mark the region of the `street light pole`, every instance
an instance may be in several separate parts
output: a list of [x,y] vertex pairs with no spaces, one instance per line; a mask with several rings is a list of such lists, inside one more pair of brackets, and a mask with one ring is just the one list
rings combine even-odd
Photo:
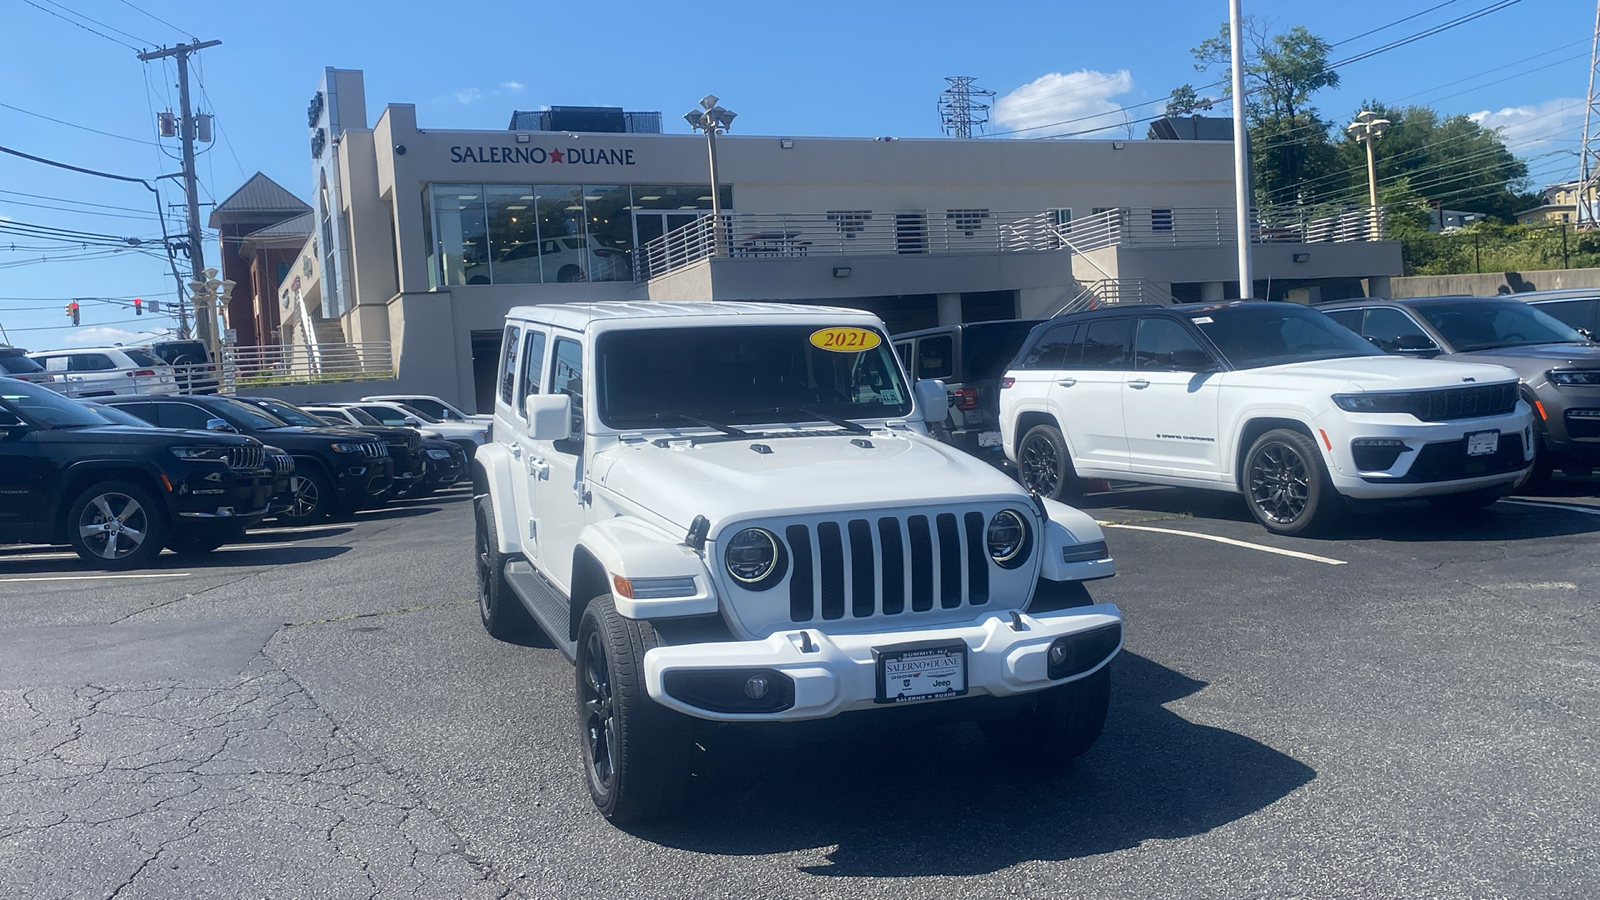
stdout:
[[700,109],[691,109],[684,117],[693,130],[703,131],[707,135],[713,222],[713,254],[718,257],[726,256],[720,193],[718,163],[715,138],[718,132],[727,132],[737,114],[720,106],[718,97],[709,94],[700,100]]
[[1238,242],[1238,268],[1240,297],[1247,300],[1254,293],[1251,254],[1250,225],[1250,202],[1251,194],[1246,123],[1245,119],[1246,107],[1243,78],[1242,21],[1241,0],[1230,0],[1231,89],[1233,104],[1233,139],[1236,211],[1236,231]]
[[1381,234],[1375,165],[1374,144],[1391,123],[1371,111],[1363,110],[1347,128],[1353,138],[1365,145],[1369,182],[1370,235],[1372,240],[1381,240]]

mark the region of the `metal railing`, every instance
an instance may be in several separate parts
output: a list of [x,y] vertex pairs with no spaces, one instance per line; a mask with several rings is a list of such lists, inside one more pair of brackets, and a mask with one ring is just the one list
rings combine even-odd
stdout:
[[1143,303],[1170,306],[1178,303],[1172,294],[1158,283],[1146,278],[1105,278],[1087,284],[1075,297],[1052,315],[1058,315],[1120,304],[1139,304]]
[[51,373],[50,387],[68,396],[85,399],[127,395],[232,394],[239,388],[388,379],[395,377],[390,342],[340,343],[324,342],[315,346],[300,345],[224,347],[221,362],[86,374]]
[[716,218],[707,215],[648,242],[635,251],[635,280],[648,280],[717,254],[719,238],[723,255],[732,258],[788,258],[818,255],[934,255],[1060,249],[1064,246],[1054,228],[1052,212],[1011,212],[982,209],[953,209],[940,211],[888,212],[859,210],[801,214],[722,214],[719,233]]
[[[1233,208],[1114,208],[1061,226],[1062,233],[1080,253],[1115,246],[1184,246],[1231,245],[1237,242]],[[1383,234],[1383,209],[1363,206],[1316,207],[1252,207],[1250,241],[1254,243],[1318,243],[1378,241]]]

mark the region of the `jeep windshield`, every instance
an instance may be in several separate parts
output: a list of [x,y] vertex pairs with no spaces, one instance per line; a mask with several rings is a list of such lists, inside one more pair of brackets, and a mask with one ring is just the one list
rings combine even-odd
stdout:
[[1556,343],[1588,343],[1584,336],[1559,320],[1518,300],[1490,300],[1486,299],[1444,303],[1419,303],[1414,308],[1447,340],[1457,353],[1511,346]]
[[1246,369],[1331,359],[1386,355],[1383,351],[1323,313],[1289,302],[1255,301],[1236,305],[1187,311],[1190,319],[1217,347],[1234,368]]
[[36,421],[49,428],[64,428],[106,426],[109,420],[79,402],[67,398],[51,390],[15,380],[8,379],[0,384],[0,425],[14,425],[17,421],[13,410]]
[[[612,428],[732,426],[899,417],[911,414],[912,400],[886,337],[876,330],[853,327],[833,328],[820,324],[618,330],[601,335],[597,344],[597,395],[600,421]],[[838,335],[845,335],[845,349],[825,349]]]

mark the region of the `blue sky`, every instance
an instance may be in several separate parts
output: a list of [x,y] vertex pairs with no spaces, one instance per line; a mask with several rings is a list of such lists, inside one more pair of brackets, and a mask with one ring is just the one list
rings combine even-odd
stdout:
[[[513,108],[593,104],[662,111],[667,131],[687,131],[678,115],[709,91],[740,114],[735,131],[757,134],[938,136],[936,98],[946,75],[970,75],[1001,96],[990,130],[1027,138],[1116,123],[1123,114],[1040,128],[1164,97],[1177,84],[1210,80],[1193,69],[1189,50],[1227,18],[1226,0],[1140,0],[1115,4],[1014,1],[1004,4],[814,0],[806,4],[589,2],[468,4],[414,2],[229,4],[180,0],[0,0],[9,40],[1,70],[0,145],[90,168],[146,179],[177,171],[175,142],[155,147],[153,112],[177,105],[172,65],[140,64],[131,48],[175,43],[192,36],[224,42],[200,55],[198,108],[216,114],[222,137],[199,160],[202,201],[221,200],[258,169],[304,197],[311,182],[304,112],[324,65],[364,69],[371,119],[389,102],[414,102],[422,127],[504,129]],[[1325,115],[1349,116],[1369,97],[1482,116],[1526,155],[1538,183],[1575,174],[1595,5],[1587,0],[1522,0],[1481,19],[1339,69],[1344,83],[1318,98]],[[0,322],[16,345],[37,349],[131,339],[132,333],[172,323],[105,302],[84,303],[82,327],[70,328],[62,311],[68,297],[141,297],[171,302],[174,285],[164,260],[132,250],[99,258],[0,233]],[[160,234],[147,190],[0,155],[0,219],[136,238]],[[1354,0],[1317,4],[1285,0],[1244,0],[1245,11],[1283,28],[1301,24],[1333,43],[1339,60],[1498,3],[1493,0]],[[1363,38],[1357,35],[1418,13],[1417,17]],[[1126,138],[1126,126],[1087,136]],[[1149,104],[1126,115],[1137,119],[1160,110]],[[182,204],[168,180],[163,203]],[[43,119],[40,115],[115,135],[98,134]],[[172,207],[169,224],[181,229],[181,207]]]

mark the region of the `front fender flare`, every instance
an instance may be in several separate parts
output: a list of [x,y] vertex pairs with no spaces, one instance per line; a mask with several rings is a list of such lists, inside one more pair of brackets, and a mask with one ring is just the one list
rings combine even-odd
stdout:
[[1052,581],[1082,581],[1110,577],[1115,574],[1115,564],[1107,549],[1104,556],[1093,559],[1069,559],[1071,552],[1083,549],[1084,545],[1098,544],[1105,547],[1105,536],[1101,525],[1089,514],[1063,503],[1041,497],[1050,518],[1044,525],[1040,577]]
[[[718,613],[718,600],[713,579],[700,555],[678,540],[643,522],[626,517],[617,517],[587,526],[580,532],[579,545],[594,557],[604,570],[616,610],[625,618],[646,619],[706,615]],[[633,597],[624,596],[624,585],[635,593]]]

